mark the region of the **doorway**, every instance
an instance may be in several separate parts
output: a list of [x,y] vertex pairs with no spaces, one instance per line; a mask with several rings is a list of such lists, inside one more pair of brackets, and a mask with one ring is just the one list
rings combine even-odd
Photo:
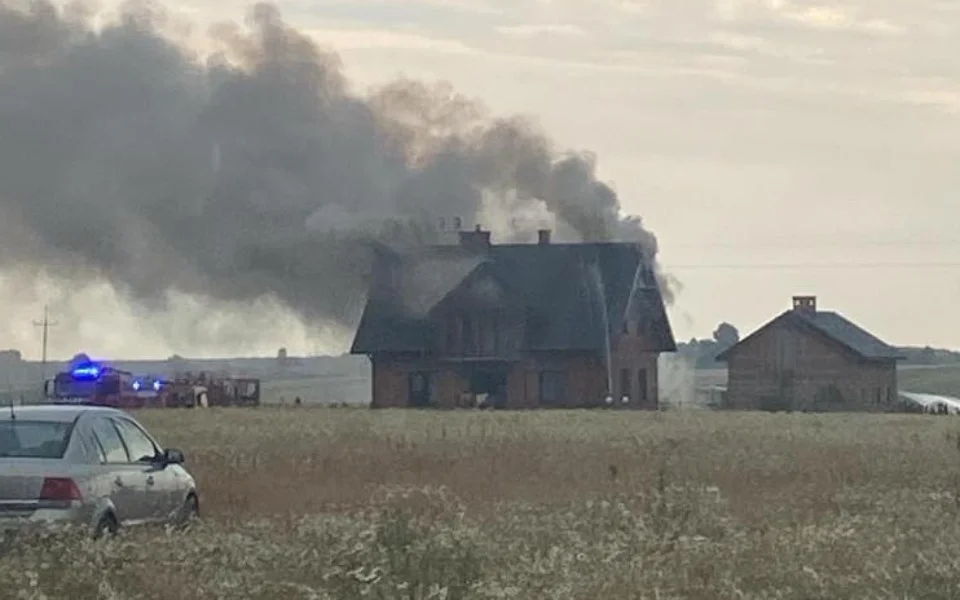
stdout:
[[484,408],[502,409],[507,407],[507,372],[499,369],[479,369],[472,372],[469,377],[470,393],[477,397],[479,407]]

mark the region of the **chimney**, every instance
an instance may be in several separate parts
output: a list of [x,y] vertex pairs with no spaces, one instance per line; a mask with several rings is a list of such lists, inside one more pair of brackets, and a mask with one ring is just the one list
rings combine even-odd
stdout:
[[482,230],[480,225],[477,224],[474,231],[459,231],[460,244],[462,247],[484,251],[489,248],[491,244],[490,239],[490,232]]
[[816,313],[817,309],[815,296],[793,296],[793,310],[812,313]]
[[547,229],[538,229],[538,245],[546,245],[550,244],[551,238],[551,230]]

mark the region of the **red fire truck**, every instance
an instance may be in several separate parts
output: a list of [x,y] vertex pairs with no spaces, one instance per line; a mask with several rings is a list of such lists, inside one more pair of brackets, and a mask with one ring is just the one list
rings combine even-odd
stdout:
[[59,373],[51,380],[45,382],[45,396],[55,403],[96,404],[126,409],[143,408],[198,408],[212,406],[260,406],[260,380],[248,378],[240,379],[210,377],[204,373],[193,375],[189,373],[169,378],[135,376],[131,373],[95,362],[82,355],[73,361],[68,370]]
[[162,406],[161,388],[163,384],[158,380],[152,381],[150,385],[144,386],[142,379],[136,377],[131,373],[85,359],[73,363],[68,370],[56,374],[54,378],[45,382],[45,396],[56,403],[90,403],[126,409]]

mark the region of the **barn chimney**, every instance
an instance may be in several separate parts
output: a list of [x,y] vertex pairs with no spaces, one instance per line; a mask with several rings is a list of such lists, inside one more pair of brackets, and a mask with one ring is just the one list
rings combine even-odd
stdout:
[[466,248],[484,251],[489,248],[491,244],[490,239],[491,235],[489,231],[482,230],[481,226],[477,224],[474,231],[460,231],[459,234],[461,246]]
[[550,244],[551,238],[551,230],[547,229],[539,229],[538,232],[538,245],[546,245]]
[[816,313],[817,309],[816,300],[816,296],[793,296],[793,310],[810,313]]

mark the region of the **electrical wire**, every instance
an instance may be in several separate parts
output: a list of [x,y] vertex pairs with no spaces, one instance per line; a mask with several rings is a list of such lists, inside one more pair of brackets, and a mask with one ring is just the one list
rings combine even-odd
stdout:
[[743,270],[747,269],[764,270],[793,269],[885,269],[908,268],[914,269],[919,268],[960,268],[960,261],[942,261],[940,262],[872,262],[822,263],[779,263],[755,264],[741,263],[719,264],[681,264],[663,263],[664,268],[671,269],[736,269]]

